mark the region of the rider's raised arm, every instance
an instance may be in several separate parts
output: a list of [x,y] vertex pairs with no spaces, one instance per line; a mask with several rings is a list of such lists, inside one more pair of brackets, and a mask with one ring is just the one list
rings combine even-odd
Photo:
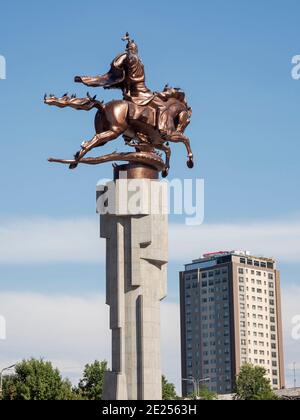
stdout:
[[112,63],[109,72],[101,76],[76,76],[74,80],[77,83],[82,83],[87,86],[94,87],[98,87],[109,88],[114,87],[118,85],[124,81],[125,75],[124,65],[127,58],[127,54],[125,53],[116,57]]
[[102,77],[100,76],[75,76],[74,81],[77,83],[81,83],[87,86],[94,87],[101,87],[102,85]]

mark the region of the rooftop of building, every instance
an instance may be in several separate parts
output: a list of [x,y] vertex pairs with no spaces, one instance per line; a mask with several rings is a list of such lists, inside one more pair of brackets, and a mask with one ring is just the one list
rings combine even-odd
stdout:
[[234,250],[232,251],[219,251],[208,253],[203,254],[202,257],[192,261],[194,263],[212,260],[225,256],[229,256],[231,255],[233,256],[244,257],[248,259],[253,259],[262,260],[270,262],[275,262],[274,258],[267,257],[260,255],[255,255],[253,254],[249,251],[244,251]]
[[185,269],[188,270],[202,266],[207,266],[211,265],[220,264],[229,258],[234,257],[238,257],[246,264],[252,264],[252,262],[257,261],[261,262],[263,267],[263,262],[271,266],[271,267],[276,264],[276,261],[272,258],[259,255],[255,255],[248,251],[232,250],[234,251],[220,251],[208,253],[203,254],[200,258],[194,260],[193,259],[191,263],[185,264]]

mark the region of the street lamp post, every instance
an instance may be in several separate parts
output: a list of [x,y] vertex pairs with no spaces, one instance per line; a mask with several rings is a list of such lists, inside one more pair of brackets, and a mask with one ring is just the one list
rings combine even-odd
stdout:
[[200,384],[204,382],[209,382],[210,380],[210,378],[197,379],[193,377],[189,378],[182,378],[183,381],[192,382],[193,384],[194,390],[196,397],[197,398],[198,398],[200,390]]
[[182,378],[182,381],[190,382],[193,383],[194,391],[195,395],[197,395],[197,383],[195,379],[193,378],[187,379],[189,378]]
[[13,364],[15,365],[12,365],[1,370],[0,373],[0,396],[2,399],[3,383],[3,376],[4,372],[8,371],[8,370],[12,369],[17,365]]
[[196,396],[198,397],[200,392],[200,384],[202,383],[209,382],[210,380],[210,378],[203,378],[205,379],[200,379],[197,381],[196,379],[197,385],[197,392]]

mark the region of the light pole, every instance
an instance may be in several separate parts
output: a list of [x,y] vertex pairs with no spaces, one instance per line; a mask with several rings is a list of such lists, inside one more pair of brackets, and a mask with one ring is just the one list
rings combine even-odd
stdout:
[[182,378],[182,381],[191,382],[193,383],[194,391],[195,395],[197,395],[197,384],[194,378],[189,378],[191,379],[186,378]]
[[209,382],[210,380],[210,378],[209,377],[201,379],[197,379],[193,377],[189,377],[191,378],[182,378],[182,381],[192,382],[193,383],[194,391],[196,398],[198,398],[200,389],[200,384],[203,382]]
[[9,370],[15,367],[17,365],[13,364],[15,365],[12,365],[1,370],[0,373],[0,396],[2,399],[2,392],[3,388],[2,390],[3,384],[3,374],[4,372]]
[[200,384],[204,382],[209,382],[210,380],[210,379],[208,376],[207,378],[201,379],[196,380],[197,386],[197,392],[196,397],[200,396],[199,395],[200,389]]

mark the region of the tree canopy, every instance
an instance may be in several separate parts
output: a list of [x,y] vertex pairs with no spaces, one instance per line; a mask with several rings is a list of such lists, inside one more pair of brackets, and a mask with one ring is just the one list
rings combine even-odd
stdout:
[[42,360],[31,359],[29,360],[25,360],[15,366],[15,374],[7,377],[3,382],[3,393],[2,398],[5,400],[69,400],[75,398],[70,381],[63,379],[62,378],[58,370],[54,368],[50,362],[46,362]]
[[273,391],[269,380],[266,376],[267,372],[263,367],[255,366],[248,364],[243,365],[239,374],[236,381],[236,389],[235,400],[274,400],[279,399]]
[[165,400],[175,400],[178,398],[174,384],[168,382],[167,378],[163,375],[162,378],[162,399]]
[[108,369],[106,361],[98,362],[100,361],[96,361],[92,364],[87,364],[84,371],[83,375],[83,379],[80,380],[78,388],[80,394],[84,399],[93,400],[101,400],[103,392],[104,376],[105,373]]

